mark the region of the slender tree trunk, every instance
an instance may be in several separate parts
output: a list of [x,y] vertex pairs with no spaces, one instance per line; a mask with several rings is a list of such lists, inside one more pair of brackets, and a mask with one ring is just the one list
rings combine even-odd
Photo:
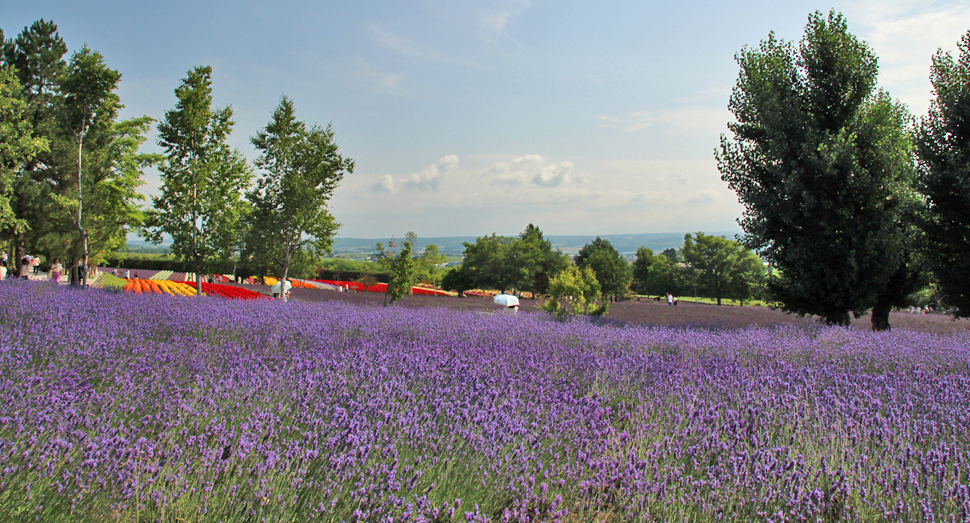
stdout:
[[197,214],[196,210],[197,194],[197,187],[193,184],[192,226],[192,250],[196,274],[195,273],[197,297],[202,298],[202,276],[201,271],[202,267],[201,258],[198,251],[197,236]]
[[78,202],[77,227],[80,233],[82,248],[81,259],[80,261],[82,269],[79,275],[80,283],[82,288],[87,288],[87,282],[88,246],[88,235],[83,226],[82,219],[83,215],[82,211],[83,207],[82,178],[82,160],[83,140],[84,134],[82,131],[78,137],[78,155],[77,159],[78,171],[78,182],[77,186]]
[[22,261],[25,255],[26,255],[23,235],[19,234],[16,239],[15,256],[15,276],[19,277],[20,269],[22,265]]

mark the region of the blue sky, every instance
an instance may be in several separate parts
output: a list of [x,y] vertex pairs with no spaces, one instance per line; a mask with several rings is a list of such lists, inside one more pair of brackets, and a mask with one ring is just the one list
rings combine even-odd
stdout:
[[[740,230],[735,221],[743,210],[719,176],[713,154],[730,116],[726,107],[738,70],[733,55],[745,46],[755,46],[772,31],[785,40],[799,40],[810,12],[833,9],[845,13],[851,32],[870,44],[880,60],[880,86],[908,105],[916,116],[924,114],[932,93],[928,79],[931,56],[939,47],[949,51],[970,27],[970,2],[909,1],[812,3],[801,1],[707,2],[545,2],[538,0],[372,2],[46,1],[6,2],[0,9],[0,26],[10,38],[36,19],[54,20],[72,52],[86,42],[123,74],[120,90],[125,116],[162,117],[175,103],[173,91],[192,66],[212,65],[216,105],[232,105],[237,123],[230,143],[252,159],[256,156],[248,139],[265,124],[284,93],[295,102],[298,118],[313,124],[332,124],[342,153],[357,164],[335,192],[330,209],[342,225],[340,236],[384,238],[414,230],[421,237],[518,233],[532,222],[548,234],[601,234]],[[158,176],[149,172],[144,193],[157,192]]]

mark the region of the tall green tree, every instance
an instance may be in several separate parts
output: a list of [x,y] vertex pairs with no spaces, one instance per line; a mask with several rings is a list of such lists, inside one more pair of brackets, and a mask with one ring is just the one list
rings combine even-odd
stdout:
[[378,260],[387,271],[389,279],[385,293],[384,305],[393,304],[405,295],[410,294],[411,289],[415,282],[417,274],[417,265],[413,255],[413,246],[416,236],[413,232],[409,232],[402,244],[400,252],[396,254],[392,253],[395,246],[393,241],[389,242],[387,251],[379,242],[376,247]]
[[[84,193],[82,189],[83,174],[82,165],[84,140],[90,129],[109,128],[114,122],[121,106],[119,97],[114,93],[121,78],[121,73],[106,66],[102,55],[89,49],[86,45],[72,55],[67,71],[59,85],[64,98],[61,107],[61,116],[64,128],[76,143],[76,201],[74,205],[76,213],[74,223],[80,235],[81,259],[81,266],[86,268],[88,264],[88,245],[89,231],[84,227],[83,212]],[[86,270],[80,273],[82,288],[87,285]]]
[[451,291],[457,292],[458,296],[464,296],[464,292],[475,287],[475,281],[473,275],[463,264],[448,271],[444,276],[441,283],[443,289]]
[[[745,233],[744,242],[782,272],[768,287],[785,311],[819,316],[828,324],[848,325],[850,311],[858,315],[877,304],[897,271],[905,268],[908,236],[904,221],[913,198],[913,164],[906,109],[876,88],[877,60],[868,46],[849,33],[844,16],[831,12],[827,17],[818,12],[810,16],[803,40],[797,47],[770,35],[757,49],[745,48],[736,57],[741,70],[728,107],[737,121],[728,124],[734,141],[723,136],[716,156],[722,177],[746,208],[741,223]],[[888,309],[872,315],[887,320],[873,323],[873,328],[888,328]]]
[[920,120],[916,140],[919,156],[919,188],[928,206],[928,217],[922,225],[927,243],[926,256],[939,283],[946,302],[955,308],[957,317],[970,317],[970,31],[958,43],[959,54],[957,58],[941,50],[933,57],[930,77],[935,95],[927,115]]
[[521,263],[525,270],[525,280],[524,285],[530,286],[533,296],[547,294],[552,277],[570,265],[569,258],[559,249],[553,249],[551,241],[545,239],[541,230],[536,226],[530,223],[526,228],[517,238],[513,252],[519,254],[518,259],[511,263]]
[[767,272],[761,259],[752,251],[745,249],[737,250],[737,256],[732,266],[727,283],[728,297],[740,300],[740,305],[744,306],[745,300],[750,300],[756,297],[761,297],[767,275]]
[[635,255],[635,259],[631,267],[631,290],[636,294],[646,295],[650,293],[649,283],[652,275],[651,267],[654,255],[652,250],[644,246],[640,246],[637,250]]
[[[720,307],[723,298],[731,297],[739,291],[743,294],[742,299],[749,297],[741,282],[747,271],[751,269],[750,260],[746,265],[742,263],[751,252],[738,243],[721,236],[709,235],[699,232],[694,235],[686,234],[681,252],[688,269],[695,277],[704,294],[714,297]],[[756,266],[761,267],[759,260]]]
[[191,265],[196,273],[197,293],[201,297],[201,279],[217,265],[227,261],[236,247],[243,205],[242,194],[249,186],[250,170],[241,153],[229,147],[226,141],[234,125],[231,108],[212,109],[211,66],[200,66],[190,71],[175,92],[177,101],[175,108],[165,113],[165,118],[158,126],[158,144],[163,147],[165,159],[160,168],[162,183],[161,194],[153,199],[154,209],[148,214],[146,235],[154,243],[161,243],[166,233],[172,240],[171,252]]
[[23,117],[32,130],[32,136],[46,140],[48,147],[34,150],[34,154],[24,156],[14,168],[15,174],[10,204],[15,220],[13,224],[0,229],[0,236],[15,245],[15,259],[18,266],[28,247],[40,237],[48,232],[48,206],[52,190],[60,183],[64,173],[56,166],[60,130],[56,116],[60,98],[58,87],[67,65],[64,58],[68,48],[58,33],[56,24],[42,19],[25,28],[16,38],[4,42],[2,61],[16,77],[21,88],[20,98],[26,105]]
[[576,266],[581,268],[590,267],[595,274],[604,295],[621,295],[625,294],[630,282],[630,273],[628,264],[608,240],[597,236],[594,240],[581,247],[573,261]]
[[[255,164],[261,171],[254,188],[247,196],[252,207],[246,229],[245,250],[254,256],[265,258],[270,266],[278,269],[280,281],[287,281],[289,269],[294,256],[320,261],[332,248],[333,238],[339,225],[329,211],[328,204],[334,190],[345,174],[353,172],[354,162],[340,156],[331,126],[324,128],[317,126],[308,128],[305,123],[296,119],[293,101],[283,96],[268,125],[251,139],[260,155]],[[280,295],[285,301],[285,292]]]
[[447,261],[446,256],[440,252],[438,247],[434,244],[427,244],[419,259],[419,275],[427,278],[431,283],[434,288],[437,288],[438,277],[442,269],[439,266]]
[[529,275],[525,252],[518,248],[516,237],[498,236],[494,234],[477,238],[474,244],[468,242],[464,243],[465,248],[462,266],[479,288],[505,291],[522,289],[529,285]]

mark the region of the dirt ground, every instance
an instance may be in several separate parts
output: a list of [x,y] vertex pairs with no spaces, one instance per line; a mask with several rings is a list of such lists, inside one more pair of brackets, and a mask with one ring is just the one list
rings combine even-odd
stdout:
[[[706,304],[696,304],[683,299],[676,307],[651,301],[612,303],[606,318],[607,323],[630,324],[732,329],[753,326],[765,327],[782,325],[811,326],[815,324],[813,320],[762,307],[719,306]],[[890,318],[892,327],[934,332],[945,332],[970,329],[970,319],[955,320],[942,314],[911,314],[907,312],[892,312]],[[394,306],[415,307],[443,307],[451,309],[486,311],[496,312],[502,308],[493,303],[491,298],[452,298],[429,296],[405,296]],[[296,301],[311,302],[331,300],[367,305],[381,306],[384,300],[384,294],[293,288],[291,298]],[[536,302],[532,300],[521,300],[519,314],[536,312]],[[871,328],[870,317],[866,315],[853,321],[852,327],[867,330]],[[269,287],[244,285],[252,290],[265,293]]]

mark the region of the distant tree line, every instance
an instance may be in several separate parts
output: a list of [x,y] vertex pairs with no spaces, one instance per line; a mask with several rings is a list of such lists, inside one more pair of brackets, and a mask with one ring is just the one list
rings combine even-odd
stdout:
[[[736,241],[703,233],[687,234],[681,249],[669,249],[657,255],[645,247],[639,247],[632,265],[607,240],[599,237],[583,246],[573,258],[552,247],[539,228],[531,224],[517,237],[506,237],[494,235],[477,238],[476,243],[466,243],[465,258],[461,266],[447,273],[442,282],[443,288],[461,293],[476,288],[515,292],[528,291],[537,296],[548,294],[552,281],[568,268],[589,269],[601,294],[608,300],[624,299],[632,293],[640,295],[693,295],[714,298],[720,305],[722,299],[750,300],[763,297],[766,269],[758,256]],[[568,276],[575,280],[582,275],[577,273]]]

